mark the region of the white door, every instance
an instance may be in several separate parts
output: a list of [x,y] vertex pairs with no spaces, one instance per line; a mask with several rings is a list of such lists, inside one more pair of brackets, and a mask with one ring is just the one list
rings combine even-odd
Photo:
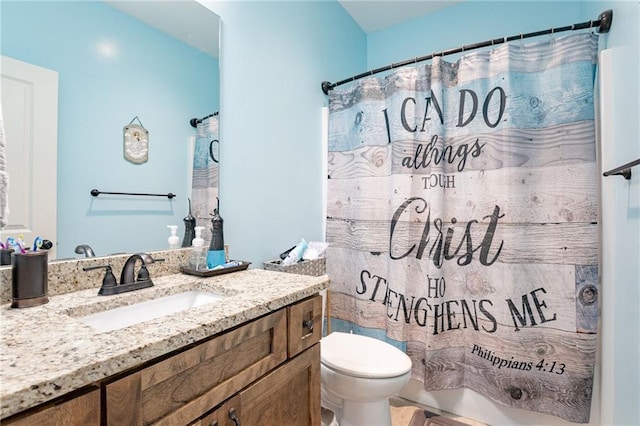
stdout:
[[8,225],[0,233],[3,243],[10,236],[15,238],[22,235],[27,245],[32,245],[36,236],[53,241],[54,245],[49,252],[49,259],[56,259],[57,177],[57,150],[58,72],[7,57],[1,56],[0,68],[1,80],[0,90],[3,120],[6,142],[6,154],[9,178],[9,208]]

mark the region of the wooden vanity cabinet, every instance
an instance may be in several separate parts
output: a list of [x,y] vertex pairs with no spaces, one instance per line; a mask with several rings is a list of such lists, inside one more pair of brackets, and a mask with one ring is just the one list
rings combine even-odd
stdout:
[[2,421],[2,426],[57,426],[61,425],[70,426],[100,425],[100,392],[98,388],[93,388],[88,391],[79,395],[75,395],[48,403],[38,408],[23,414],[18,414]]
[[[310,348],[246,389],[240,392],[240,409],[238,416],[244,426],[303,426],[320,425],[320,344],[315,344]],[[228,425],[237,426],[233,422]]]
[[320,348],[319,344],[322,313],[321,297],[316,295],[238,327],[142,369],[104,384],[104,423],[108,425],[195,425],[202,426],[222,425],[299,426],[320,424]]

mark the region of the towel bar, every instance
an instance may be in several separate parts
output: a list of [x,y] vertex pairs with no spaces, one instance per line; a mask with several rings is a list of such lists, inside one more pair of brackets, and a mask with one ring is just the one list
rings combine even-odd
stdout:
[[640,164],[640,159],[636,160],[628,163],[603,173],[603,176],[607,177],[613,175],[619,175],[623,176],[627,180],[631,180],[631,169],[632,167]]
[[144,196],[153,196],[166,197],[170,199],[171,199],[177,196],[176,195],[172,193],[164,194],[160,194],[138,193],[116,192],[106,192],[100,191],[96,189],[92,189],[90,192],[92,196],[96,197],[101,194],[121,195]]

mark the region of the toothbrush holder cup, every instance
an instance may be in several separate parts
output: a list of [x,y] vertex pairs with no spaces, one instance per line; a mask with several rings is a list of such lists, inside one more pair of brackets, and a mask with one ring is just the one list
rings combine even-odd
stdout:
[[23,253],[14,252],[12,255],[12,308],[23,308],[36,306],[48,303],[48,252],[43,250]]
[[9,249],[0,249],[0,265],[11,265],[11,255],[14,251],[15,250],[11,248]]

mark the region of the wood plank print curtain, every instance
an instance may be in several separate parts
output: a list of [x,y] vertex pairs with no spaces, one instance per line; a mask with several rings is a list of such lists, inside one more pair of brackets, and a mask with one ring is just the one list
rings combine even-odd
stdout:
[[327,236],[327,272],[331,280],[331,331],[350,331],[383,339],[407,351],[413,362],[412,377],[423,382],[427,391],[466,387],[504,405],[555,415],[573,422],[589,421],[597,337],[598,275],[597,192],[593,90],[596,70],[597,35],[580,34],[529,43],[513,42],[490,51],[470,53],[454,63],[436,57],[431,64],[401,68],[382,78],[367,78],[330,92]]
[[219,187],[218,181],[219,177],[219,115],[214,115],[206,118],[197,124],[196,133],[196,141],[194,151],[191,200],[192,204],[192,214],[196,219],[196,226],[205,226],[202,236],[205,241],[205,247],[208,247],[211,237],[211,220],[214,210],[217,206],[217,202]]

